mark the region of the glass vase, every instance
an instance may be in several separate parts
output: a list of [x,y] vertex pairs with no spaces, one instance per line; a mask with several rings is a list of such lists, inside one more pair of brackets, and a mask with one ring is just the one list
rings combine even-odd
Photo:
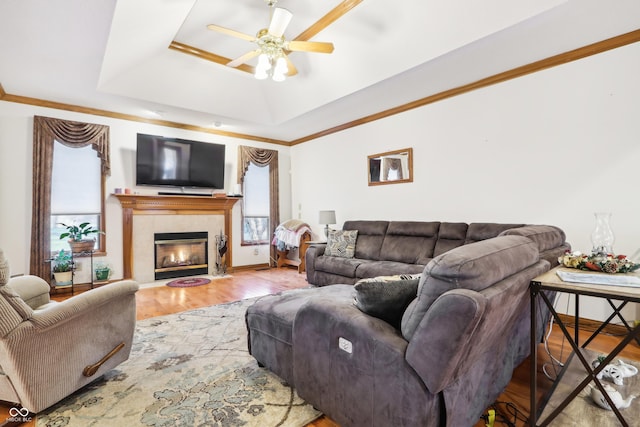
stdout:
[[611,213],[600,212],[594,214],[596,219],[595,227],[591,235],[592,247],[592,255],[605,256],[608,254],[613,254],[613,244],[615,240],[615,237],[610,224],[611,218]]

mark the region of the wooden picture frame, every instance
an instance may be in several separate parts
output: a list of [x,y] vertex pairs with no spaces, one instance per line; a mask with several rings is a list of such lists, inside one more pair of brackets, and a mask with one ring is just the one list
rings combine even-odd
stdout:
[[367,161],[368,186],[372,186],[403,183],[413,182],[413,152],[411,147],[403,149],[379,153],[368,156]]

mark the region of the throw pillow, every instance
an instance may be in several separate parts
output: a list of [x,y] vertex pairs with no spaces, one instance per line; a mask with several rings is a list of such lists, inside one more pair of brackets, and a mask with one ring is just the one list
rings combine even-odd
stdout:
[[356,230],[330,230],[328,234],[327,243],[325,250],[324,255],[348,258],[353,258],[355,254],[355,249],[358,231]]
[[354,305],[363,312],[374,317],[380,318],[395,327],[399,328],[403,313],[412,300],[417,297],[417,290],[421,275],[419,274],[411,275],[383,276],[359,280],[355,285]]

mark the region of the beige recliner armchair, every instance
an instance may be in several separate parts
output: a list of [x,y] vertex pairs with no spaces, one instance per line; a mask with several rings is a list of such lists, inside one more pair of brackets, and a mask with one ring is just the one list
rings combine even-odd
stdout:
[[138,289],[137,283],[132,281],[121,281],[88,291],[61,302],[49,301],[49,284],[37,276],[23,276],[10,279],[8,265],[0,249],[0,400],[19,404],[35,414],[50,406],[99,377],[129,358],[136,319],[135,293]]

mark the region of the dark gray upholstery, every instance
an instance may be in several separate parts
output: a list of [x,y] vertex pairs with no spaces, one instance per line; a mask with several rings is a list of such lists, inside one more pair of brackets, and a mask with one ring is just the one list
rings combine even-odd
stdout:
[[[284,293],[280,296],[263,298],[247,311],[250,353],[261,363],[279,375],[293,386],[301,397],[342,426],[440,426],[457,427],[474,425],[487,407],[494,402],[510,381],[513,371],[530,353],[530,307],[528,289],[530,281],[550,268],[550,263],[541,258],[539,249],[548,254],[568,248],[562,230],[547,226],[524,227],[518,232],[504,232],[512,229],[505,225],[493,226],[440,223],[436,242],[428,232],[430,225],[415,228],[428,247],[419,254],[434,251],[435,256],[424,269],[416,297],[404,311],[400,329],[357,308],[353,301],[355,289],[350,285],[327,286]],[[379,221],[372,228],[366,227],[367,245],[362,252],[377,255],[371,245],[376,240],[385,244],[378,233],[383,228]],[[398,261],[363,260],[356,269],[365,266],[403,264]],[[538,325],[544,324],[549,314],[541,308]],[[390,236],[407,235],[407,230],[399,226]],[[454,247],[436,256],[437,248]],[[337,281],[341,276],[329,273],[325,276]],[[541,327],[535,334],[539,340],[544,332]],[[486,235],[504,233],[500,236],[483,239]],[[475,243],[463,243],[476,238],[482,240]]]
[[353,287],[349,285],[338,285],[330,287],[293,290],[263,297],[247,309],[245,317],[247,326],[249,332],[248,339],[249,352],[258,358],[260,363],[279,376],[288,383],[293,384],[292,328],[294,319],[299,308],[310,299],[328,295],[333,299],[351,302],[353,298]]
[[358,279],[375,277],[380,275],[411,274],[421,272],[431,259],[459,246],[488,239],[506,233],[529,236],[540,245],[541,256],[556,266],[556,259],[569,247],[564,245],[565,234],[556,227],[540,225],[487,223],[461,223],[406,221],[346,221],[343,226],[343,230],[358,230],[355,252],[355,257],[347,260],[324,255],[324,246],[318,243],[307,249],[305,259],[308,283],[318,286],[337,284],[354,284]]

